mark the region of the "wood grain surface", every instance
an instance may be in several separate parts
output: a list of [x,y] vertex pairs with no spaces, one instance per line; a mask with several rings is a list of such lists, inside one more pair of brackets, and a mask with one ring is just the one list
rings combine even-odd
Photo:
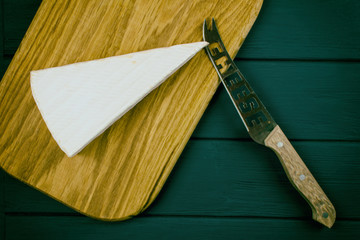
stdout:
[[[223,239],[236,240],[240,238],[264,240],[271,239],[290,239],[297,240],[322,238],[331,239],[339,239],[356,240],[356,234],[359,234],[360,222],[345,221],[339,224],[339,231],[324,231],[313,226],[307,228],[310,230],[306,232],[302,231],[307,227],[306,223],[291,219],[287,219],[283,220],[279,219],[272,220],[268,219],[220,218],[202,218],[198,219],[190,218],[186,218],[181,221],[175,218],[169,217],[158,217],[136,218],[131,221],[124,222],[120,224],[114,224],[110,229],[108,225],[92,221],[88,218],[71,217],[65,216],[63,218],[49,217],[34,217],[32,223],[28,218],[23,216],[17,217],[10,216],[8,220],[10,227],[8,228],[9,240],[29,239],[29,234],[25,233],[37,229],[46,228],[47,237],[48,236],[55,240],[69,239],[78,239],[82,240],[103,238],[106,239],[142,239],[153,239],[159,237],[163,239],[209,239],[214,240]],[[36,231],[30,236],[34,239],[46,239],[42,231]],[[23,226],[24,231],[19,231],[16,226]],[[346,231],[347,229],[357,229],[353,232]],[[71,229],[71,231],[65,231],[62,229]],[[141,238],[137,234],[141,232]],[[75,230],[73,226],[78,226]]]
[[13,176],[75,209],[87,215],[106,220],[122,220],[142,212],[157,196],[215,91],[219,83],[216,74],[204,52],[199,54],[161,86],[89,145],[74,158],[67,158],[55,143],[41,118],[30,93],[29,71],[160,47],[202,40],[202,23],[205,17],[214,17],[217,21],[221,34],[231,56],[235,56],[255,20],[262,5],[262,0],[224,1],[174,1],[170,4],[166,1],[56,1],[44,0],[41,5],[8,69],[3,78],[0,88],[0,127],[2,134],[0,140],[0,161],[2,168]]

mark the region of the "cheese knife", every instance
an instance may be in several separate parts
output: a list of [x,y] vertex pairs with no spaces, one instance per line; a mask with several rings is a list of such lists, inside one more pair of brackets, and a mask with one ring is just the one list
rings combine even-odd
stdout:
[[278,157],[285,171],[288,178],[297,191],[301,194],[311,207],[313,219],[330,228],[335,223],[336,213],[335,208],[317,182],[291,144],[281,129],[276,123],[229,55],[223,43],[219,33],[214,18],[209,26],[205,18],[203,26],[203,39],[209,43],[205,49],[214,67],[233,103],[249,134],[254,141],[268,147],[274,151]]

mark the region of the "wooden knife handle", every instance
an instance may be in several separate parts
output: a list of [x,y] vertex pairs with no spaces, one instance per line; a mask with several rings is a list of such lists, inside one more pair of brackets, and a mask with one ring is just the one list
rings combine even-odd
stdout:
[[273,150],[277,155],[291,183],[305,199],[311,207],[312,211],[313,219],[321,223],[330,228],[331,228],[335,221],[336,216],[336,212],[334,207],[311,173],[310,172],[279,126],[276,126],[265,140],[265,145]]

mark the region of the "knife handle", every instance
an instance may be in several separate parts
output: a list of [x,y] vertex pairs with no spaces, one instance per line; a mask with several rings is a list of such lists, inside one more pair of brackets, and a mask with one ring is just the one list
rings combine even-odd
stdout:
[[305,199],[311,207],[313,219],[321,223],[330,228],[334,224],[336,216],[336,212],[334,207],[328,198],[306,166],[283,132],[282,131],[279,126],[276,126],[265,140],[265,145],[273,150],[277,155],[290,181],[295,188]]

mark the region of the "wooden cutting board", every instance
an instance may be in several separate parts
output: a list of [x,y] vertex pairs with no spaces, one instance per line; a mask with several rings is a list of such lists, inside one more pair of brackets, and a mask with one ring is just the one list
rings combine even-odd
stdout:
[[20,180],[78,211],[89,216],[104,220],[123,220],[140,213],[154,201],[201,117],[219,84],[217,75],[204,51],[201,52],[112,126],[74,157],[68,158],[60,149],[51,136],[33,99],[30,88],[30,71],[161,47],[193,42],[202,41],[202,25],[205,18],[214,17],[231,57],[235,56],[254,22],[262,5],[262,0],[185,0],[179,1],[151,0],[106,0],[83,0],[61,1],[43,0],[41,5],[1,82],[0,89],[0,164],[5,171]]

